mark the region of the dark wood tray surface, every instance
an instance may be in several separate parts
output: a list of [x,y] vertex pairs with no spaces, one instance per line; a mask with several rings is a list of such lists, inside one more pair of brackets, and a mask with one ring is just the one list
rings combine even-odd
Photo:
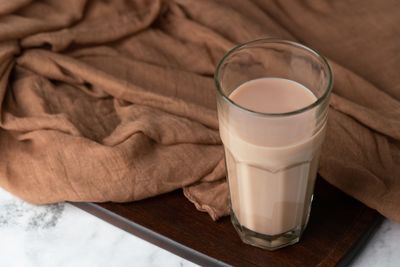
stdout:
[[381,216],[375,211],[343,193],[319,177],[317,180],[310,222],[301,240],[298,244],[272,252],[253,247],[242,243],[230,222],[228,217],[223,218],[217,222],[213,222],[207,214],[197,211],[194,206],[185,198],[180,190],[141,201],[121,204],[117,203],[71,203],[76,206],[103,219],[108,222],[152,243],[167,250],[202,266],[224,266],[228,265],[245,266],[346,266],[366,242],[382,220]]

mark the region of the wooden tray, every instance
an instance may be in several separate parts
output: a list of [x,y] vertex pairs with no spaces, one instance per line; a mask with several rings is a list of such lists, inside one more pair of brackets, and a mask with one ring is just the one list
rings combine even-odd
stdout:
[[93,203],[72,203],[76,206],[103,219],[108,222],[152,243],[167,250],[202,266],[225,266],[229,265],[240,266],[341,266],[347,265],[380,223],[383,219],[377,212],[369,208],[330,185],[322,179],[318,177],[310,221],[301,241],[297,244],[272,252],[253,247],[242,243],[230,222],[230,218],[226,217],[217,222],[213,222],[207,214],[197,211],[192,203],[185,198],[181,191],[177,191],[141,201],[126,204],[108,203],[97,204]]

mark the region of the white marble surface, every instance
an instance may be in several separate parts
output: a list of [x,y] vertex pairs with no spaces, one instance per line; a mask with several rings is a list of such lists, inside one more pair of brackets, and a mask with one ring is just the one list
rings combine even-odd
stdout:
[[24,202],[11,195],[0,188],[0,267],[37,267],[54,267],[77,267],[81,266],[88,267],[109,267],[144,266],[148,267],[155,266],[197,266],[192,263],[125,232],[83,211],[68,204],[61,204],[42,206],[34,206]]
[[400,224],[394,223],[386,219],[377,231],[360,254],[356,258],[353,262],[352,266],[357,267],[384,267],[388,266],[392,267],[396,267],[400,266],[400,255],[399,251],[400,239]]
[[[51,266],[64,267],[94,266],[98,267],[105,266],[121,267],[130,266],[197,266],[192,263],[125,232],[95,217],[68,204],[61,204],[42,206],[34,206],[20,200],[0,188],[0,266],[15,267],[34,267],[38,266],[43,267]],[[398,250],[400,243],[400,225],[386,220],[363,251],[351,265],[356,267],[373,266],[400,266],[400,254]]]

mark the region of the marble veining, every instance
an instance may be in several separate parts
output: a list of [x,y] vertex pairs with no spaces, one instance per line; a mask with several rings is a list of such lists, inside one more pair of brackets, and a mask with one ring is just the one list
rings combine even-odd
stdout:
[[[157,266],[177,266],[187,267],[196,265],[156,246],[123,231],[71,205],[62,203],[58,204],[37,206],[29,204],[19,199],[0,188],[0,267],[45,267],[49,266],[66,267],[107,267],[144,266],[148,267]],[[400,254],[398,250],[400,243],[400,225],[386,220],[360,254],[354,261],[351,266],[358,267],[367,267],[371,266],[394,267],[400,266]]]
[[17,199],[13,199],[10,203],[1,204],[0,213],[0,227],[10,227],[15,226],[24,227],[25,230],[42,228],[43,229],[51,228],[56,226],[59,219],[62,215],[65,205],[61,203],[59,204],[40,206],[34,206]]

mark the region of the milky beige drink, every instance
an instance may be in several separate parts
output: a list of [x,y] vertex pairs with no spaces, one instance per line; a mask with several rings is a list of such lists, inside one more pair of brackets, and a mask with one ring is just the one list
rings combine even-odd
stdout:
[[[259,233],[271,236],[281,234],[294,229],[307,219],[309,203],[311,199],[316,174],[318,153],[324,132],[322,128],[317,133],[312,135],[304,127],[302,132],[292,126],[307,122],[313,114],[309,113],[291,117],[284,123],[286,127],[280,128],[273,138],[266,139],[272,133],[268,133],[277,121],[273,119],[266,123],[261,123],[252,128],[253,135],[247,134],[243,127],[237,127],[221,119],[220,130],[222,139],[225,145],[232,209],[239,223],[246,228]],[[313,93],[302,85],[286,79],[274,78],[262,78],[249,81],[240,86],[230,94],[229,98],[237,104],[250,110],[266,113],[282,113],[294,111],[309,106],[317,100]],[[293,132],[297,133],[293,137]]]
[[332,81],[332,73],[326,60],[313,50],[295,42],[273,39],[260,39],[239,45],[228,52],[220,62],[215,73],[215,80],[217,91],[217,103],[220,135],[224,145],[230,197],[231,221],[243,242],[251,245],[270,250],[274,250],[298,242],[308,222],[321,145],[324,139]]

